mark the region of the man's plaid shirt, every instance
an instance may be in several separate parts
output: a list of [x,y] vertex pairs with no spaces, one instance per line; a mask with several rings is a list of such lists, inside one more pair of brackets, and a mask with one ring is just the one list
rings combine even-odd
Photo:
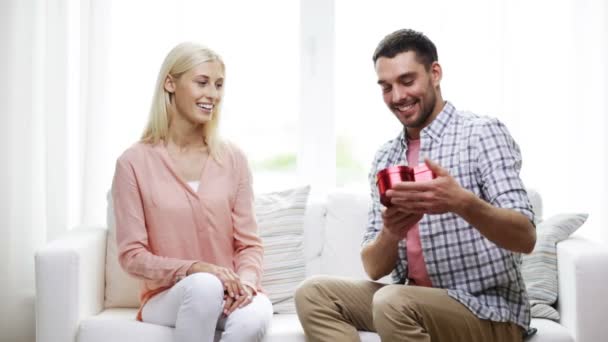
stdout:
[[[498,247],[479,233],[475,228],[454,213],[424,215],[419,224],[420,238],[427,270],[434,287],[447,289],[449,295],[468,307],[478,318],[501,322],[513,322],[528,330],[530,319],[530,306],[521,273],[521,255]],[[496,207],[507,208],[520,212],[534,222],[534,215],[524,186],[519,177],[521,158],[519,148],[504,125],[496,119],[460,112],[447,101],[443,109],[432,123],[421,131],[420,159],[429,158],[448,170],[460,185]],[[383,227],[379,198],[375,176],[378,171],[392,165],[407,165],[406,153],[407,147],[405,135],[403,131],[399,136],[383,145],[376,154],[369,176],[372,200],[369,214],[368,227],[364,237],[363,245],[373,241]],[[399,245],[399,259],[392,274],[393,282],[405,284],[407,276],[406,244],[402,240]]]

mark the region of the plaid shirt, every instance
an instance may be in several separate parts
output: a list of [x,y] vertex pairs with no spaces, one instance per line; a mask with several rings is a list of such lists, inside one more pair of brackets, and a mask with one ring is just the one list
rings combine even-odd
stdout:
[[[521,255],[501,248],[481,235],[478,230],[454,213],[424,215],[419,224],[420,238],[427,270],[434,287],[447,289],[449,295],[467,307],[479,318],[500,322],[513,322],[528,330],[530,319],[530,306],[521,273]],[[534,216],[525,188],[519,177],[521,158],[519,148],[504,125],[496,119],[460,112],[450,103],[446,102],[444,108],[432,122],[420,132],[420,161],[429,158],[448,170],[460,185],[494,206],[511,209],[523,214],[533,222]],[[369,176],[372,200],[369,213],[368,226],[362,245],[374,241],[383,226],[381,210],[375,176],[379,170],[392,165],[407,165],[405,131],[383,145],[376,154]],[[406,283],[407,272],[406,243],[402,240],[399,244],[399,259],[392,274],[394,283]]]

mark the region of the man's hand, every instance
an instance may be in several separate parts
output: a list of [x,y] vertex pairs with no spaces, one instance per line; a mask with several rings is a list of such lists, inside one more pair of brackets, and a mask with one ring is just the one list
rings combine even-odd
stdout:
[[389,207],[382,212],[383,228],[377,238],[362,249],[361,254],[363,265],[366,272],[372,280],[376,280],[391,272],[398,257],[398,244],[405,236],[408,231],[422,218],[422,214],[404,212],[399,209],[393,207]]
[[439,214],[451,212],[461,217],[475,228],[484,236],[501,248],[520,253],[529,253],[533,250],[536,240],[536,233],[533,225],[526,216],[519,212],[511,209],[495,207],[459,185],[453,177],[449,175],[448,171],[428,159],[424,161],[427,166],[437,176],[433,180],[417,182],[400,182],[387,191],[387,195],[393,204],[391,208],[395,208],[404,212],[422,214]]
[[382,216],[385,231],[393,238],[399,240],[404,238],[408,230],[418,222],[422,218],[423,214],[414,213],[410,213],[398,208],[394,207],[390,207],[383,211]]
[[402,182],[397,184],[387,191],[387,195],[390,199],[393,207],[403,212],[421,214],[438,214],[450,212],[460,213],[465,199],[470,195],[470,192],[460,186],[447,170],[426,158],[425,162],[428,168],[434,173],[436,178],[428,181],[412,182]]

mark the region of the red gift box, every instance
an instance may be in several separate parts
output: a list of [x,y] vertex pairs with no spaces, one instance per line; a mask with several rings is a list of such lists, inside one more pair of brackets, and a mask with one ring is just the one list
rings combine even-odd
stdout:
[[376,176],[376,181],[380,196],[380,200],[383,205],[387,207],[391,206],[390,200],[386,195],[386,191],[391,188],[397,183],[405,181],[420,181],[431,180],[435,178],[435,176],[431,170],[425,164],[421,164],[413,168],[401,165],[395,166],[391,166],[379,171]]

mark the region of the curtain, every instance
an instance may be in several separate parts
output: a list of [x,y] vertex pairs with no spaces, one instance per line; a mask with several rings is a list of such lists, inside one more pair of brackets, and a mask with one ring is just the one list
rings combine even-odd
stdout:
[[96,24],[105,24],[109,3],[101,1],[37,0],[9,0],[0,2],[0,76],[0,111],[3,120],[0,126],[0,154],[2,162],[0,169],[0,181],[2,192],[0,223],[3,233],[0,242],[0,341],[35,341],[34,300],[34,253],[47,242],[61,236],[71,229],[86,222],[83,202],[87,199],[84,183],[85,177],[95,178],[95,165],[88,156],[102,145],[102,139],[91,145],[91,132],[95,131],[93,115],[99,115],[98,109],[103,111],[97,92],[104,86],[104,65],[103,32]]
[[44,35],[45,23],[45,9],[41,2],[29,1],[2,1],[0,11],[2,16],[0,32],[2,47],[0,67],[2,80],[0,95],[0,112],[2,116],[0,153],[2,162],[0,178],[2,192],[1,225],[3,233],[0,243],[0,299],[3,304],[0,308],[0,329],[3,341],[34,341],[34,251],[45,243],[47,231],[47,190],[46,129],[45,104],[46,100],[44,63],[46,44]]

